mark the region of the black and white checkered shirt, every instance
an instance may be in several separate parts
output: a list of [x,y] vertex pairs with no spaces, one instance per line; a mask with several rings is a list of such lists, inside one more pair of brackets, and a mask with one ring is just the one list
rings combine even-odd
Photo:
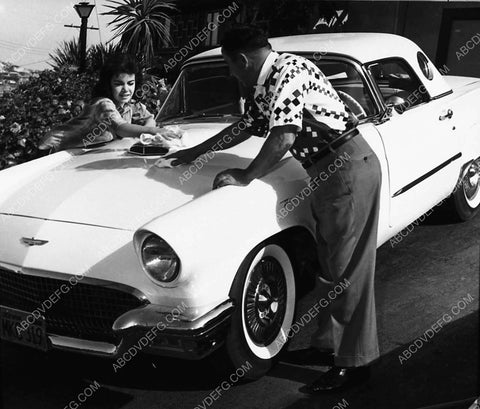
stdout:
[[265,137],[273,127],[285,125],[296,125],[298,129],[297,138],[290,151],[295,158],[302,162],[311,155],[317,152],[340,133],[346,129],[349,118],[348,109],[342,101],[326,77],[314,63],[302,57],[286,53],[280,55],[275,52],[271,52],[262,66],[253,97],[247,98],[245,112],[243,119],[248,126],[247,130],[253,134]]

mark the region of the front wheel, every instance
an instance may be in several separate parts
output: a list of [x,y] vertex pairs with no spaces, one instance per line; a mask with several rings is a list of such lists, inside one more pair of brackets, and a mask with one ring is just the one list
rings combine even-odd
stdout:
[[232,318],[231,326],[226,339],[226,349],[232,368],[249,367],[244,376],[248,379],[257,379],[267,373],[286,344],[289,331],[293,321],[295,304],[295,284],[293,268],[287,253],[279,246],[275,244],[264,244],[247,257],[234,280],[230,294],[235,303],[235,308]]
[[466,221],[474,217],[478,212],[480,208],[480,159],[471,162],[462,175],[458,185],[452,196],[452,202],[455,214],[458,219],[462,221]]

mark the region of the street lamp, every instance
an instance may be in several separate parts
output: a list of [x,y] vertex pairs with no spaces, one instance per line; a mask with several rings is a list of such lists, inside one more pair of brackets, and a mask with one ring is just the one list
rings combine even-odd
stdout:
[[95,6],[90,4],[84,0],[78,4],[74,5],[75,10],[81,19],[80,35],[79,39],[80,55],[80,71],[84,72],[86,65],[86,51],[87,29],[87,25],[88,19],[92,11]]

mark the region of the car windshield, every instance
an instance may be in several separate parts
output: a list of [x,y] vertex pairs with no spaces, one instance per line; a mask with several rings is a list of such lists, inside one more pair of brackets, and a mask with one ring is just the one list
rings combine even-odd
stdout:
[[[183,69],[155,120],[162,121],[175,118],[204,118],[234,115],[242,115],[244,108],[242,95],[245,95],[235,77],[231,76],[227,65],[223,62],[207,62],[188,65]],[[344,102],[359,119],[368,117],[376,113],[376,110],[367,87],[358,70],[352,63],[344,60],[338,60],[331,57],[325,57],[319,60],[314,60],[315,64],[321,69]]]
[[229,115],[241,115],[243,110],[238,82],[229,72],[228,66],[224,63],[213,63],[197,64],[189,66],[182,70],[169,95],[162,107],[156,119],[160,121],[171,118],[186,117],[215,117]]

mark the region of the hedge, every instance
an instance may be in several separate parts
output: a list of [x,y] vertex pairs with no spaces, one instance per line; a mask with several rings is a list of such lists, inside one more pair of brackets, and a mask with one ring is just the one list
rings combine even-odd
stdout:
[[[13,91],[5,94],[0,100],[0,170],[38,157],[40,153],[37,147],[38,143],[42,136],[54,126],[66,121],[79,114],[84,103],[90,99],[90,94],[97,79],[94,73],[78,73],[76,69],[63,68],[59,70],[45,70],[35,74],[27,81],[21,84]],[[150,112],[156,113],[161,101],[165,97],[166,91],[164,81],[152,76],[145,76],[142,92],[136,93],[141,97],[140,101],[146,105]]]

